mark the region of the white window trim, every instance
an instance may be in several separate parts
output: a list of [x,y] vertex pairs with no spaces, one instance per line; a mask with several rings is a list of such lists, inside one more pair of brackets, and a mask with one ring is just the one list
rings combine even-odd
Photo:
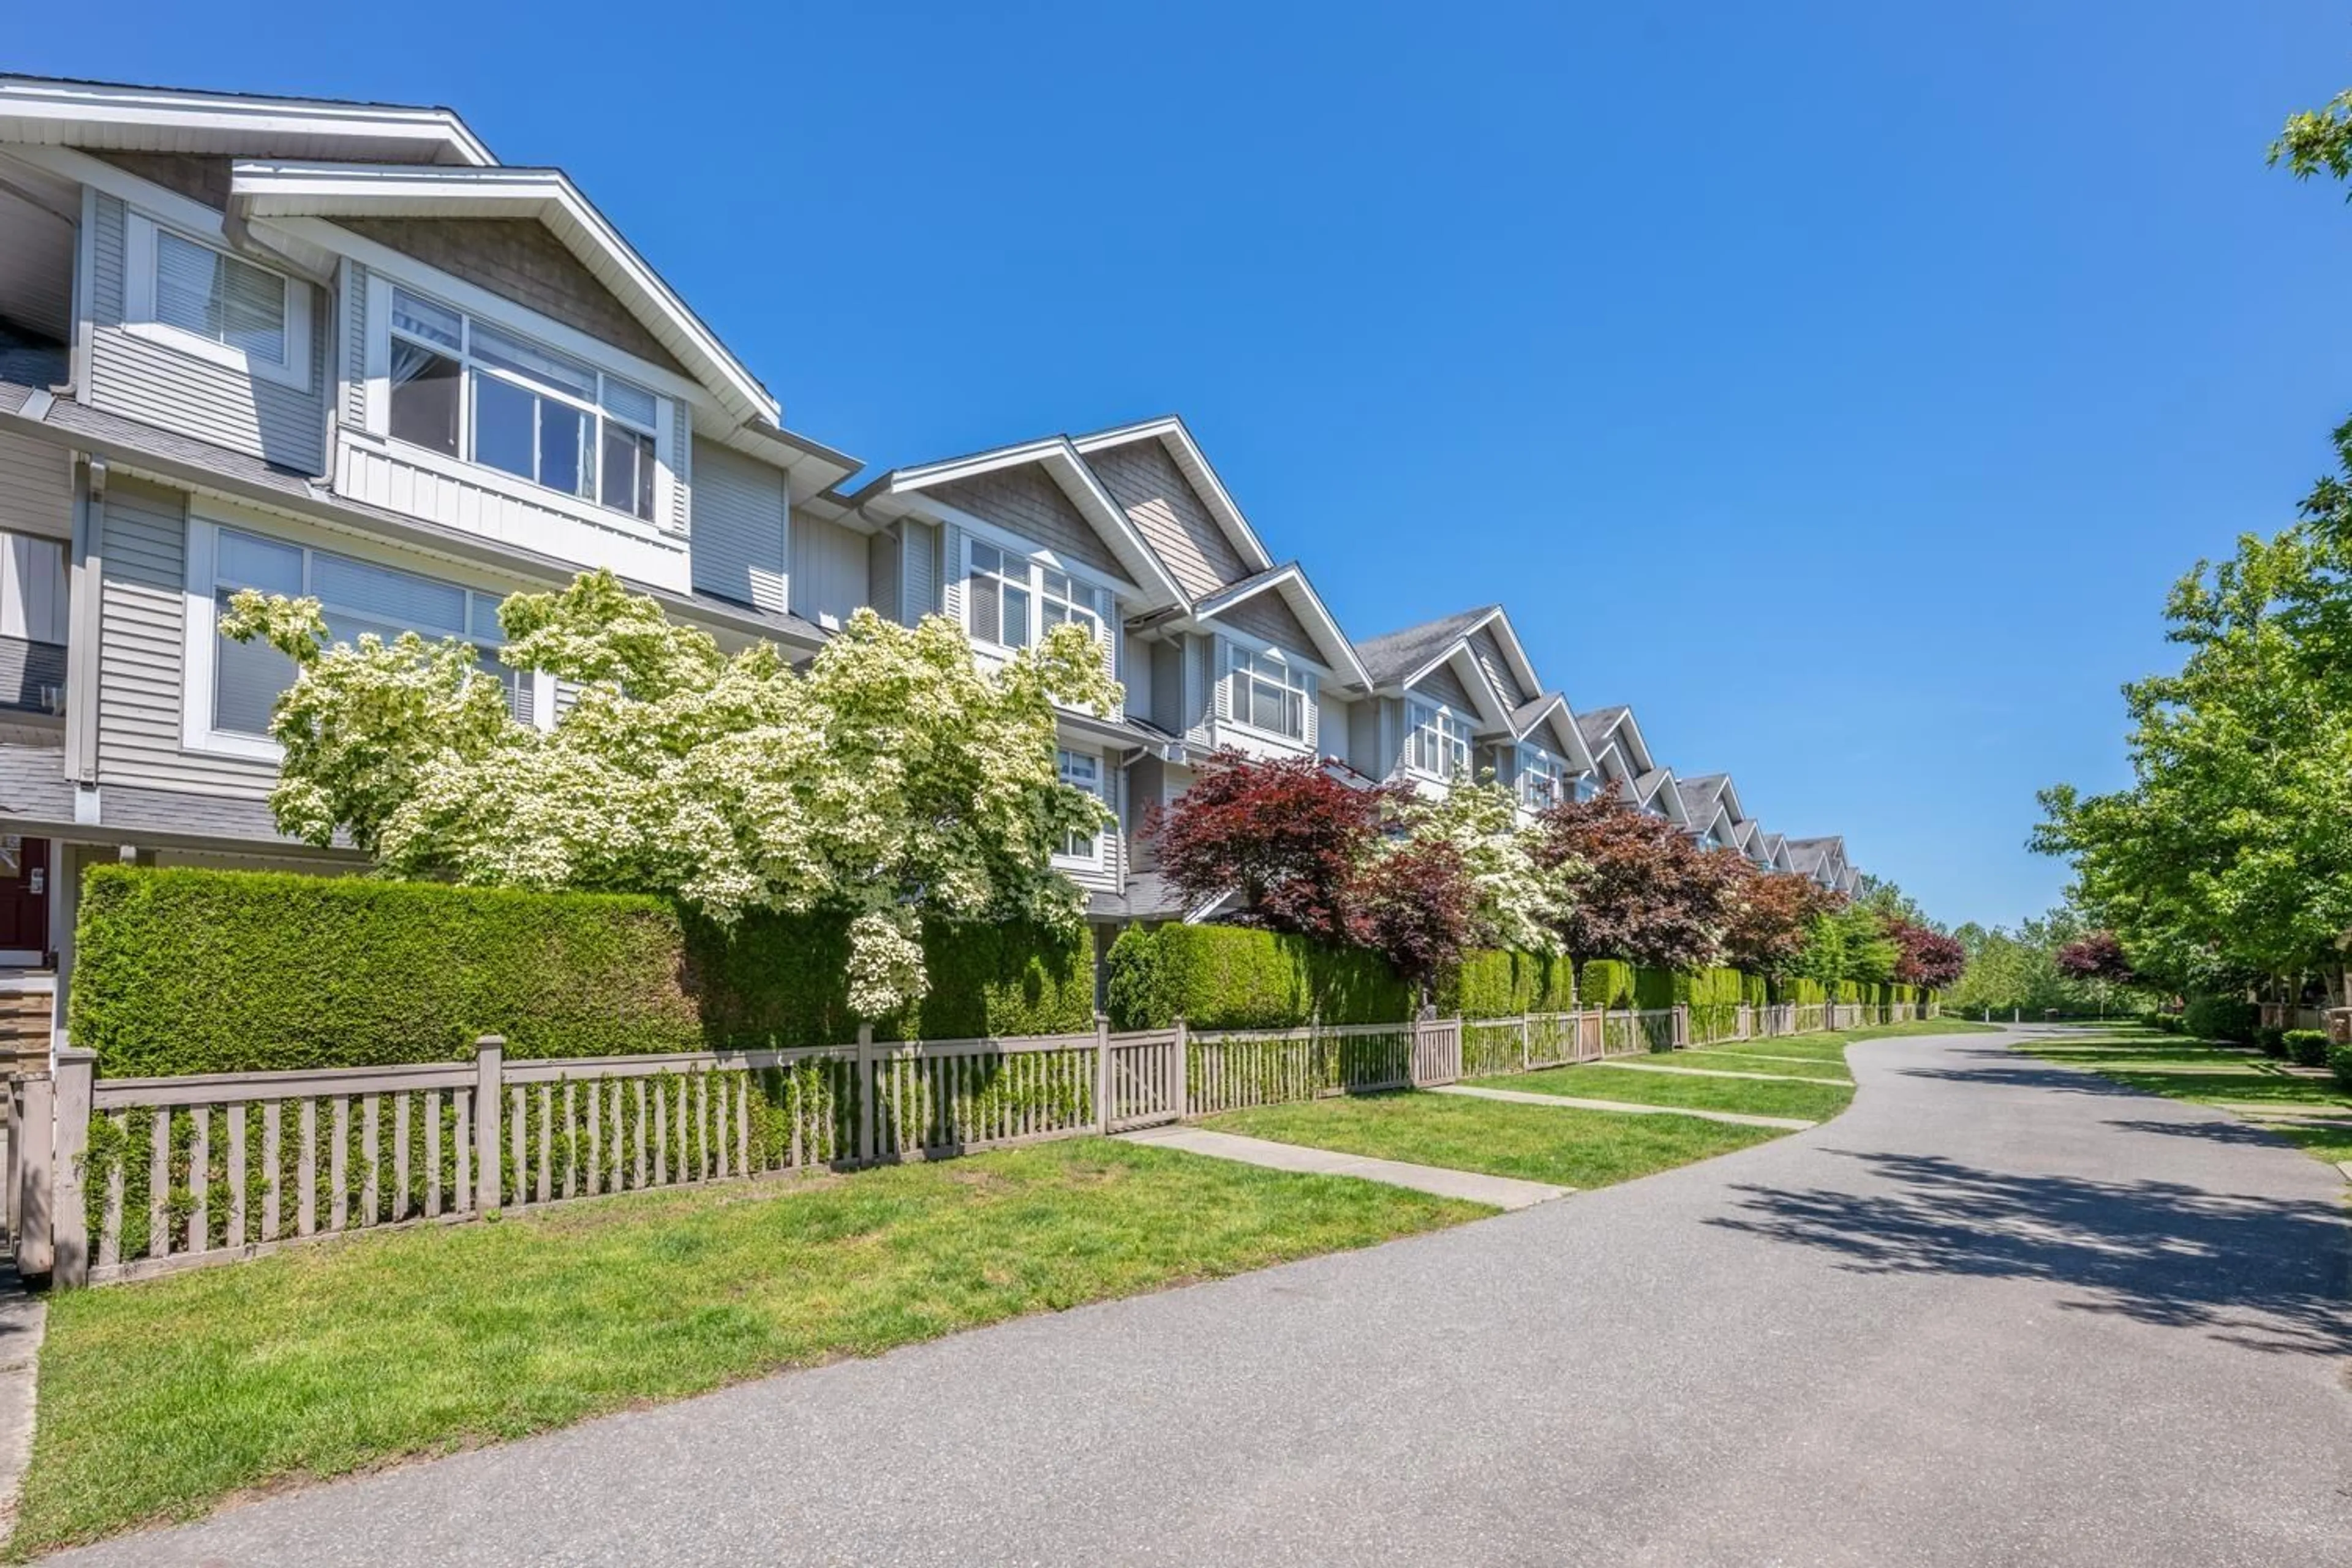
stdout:
[[1573,782],[1567,761],[1541,746],[1519,742],[1514,762],[1514,793],[1522,807],[1540,811],[1544,806],[1528,799],[1525,781],[1530,776],[1529,763],[1531,760],[1548,765],[1548,775],[1555,785],[1551,804],[1566,803],[1572,798]]
[[[1110,596],[1111,615],[1101,623],[1103,635],[1097,640],[1116,672],[1120,628],[1118,622],[1120,601],[1131,589],[1086,565],[1070,563],[1051,549],[997,528],[959,516],[956,523],[961,534],[954,580],[965,584],[972,574],[972,545],[976,543],[995,549],[1006,556],[1025,562],[1031,568],[1030,585],[1033,629],[1032,648],[1043,634],[1044,589],[1040,572],[1050,570]],[[967,587],[962,608],[963,630],[977,649],[1000,658],[1008,658],[1022,650],[981,636],[971,628],[971,605]]]
[[[1092,837],[1093,852],[1087,856],[1072,856],[1056,849],[1050,855],[1050,862],[1055,868],[1095,871],[1105,869],[1108,858],[1109,836],[1118,829],[1116,823],[1097,827]],[[1096,799],[1108,806],[1110,763],[1105,756],[1075,747],[1057,745],[1057,781],[1059,777],[1059,753],[1089,757],[1096,763],[1097,787],[1091,792]]]
[[[651,541],[673,542],[689,533],[674,523],[680,455],[677,449],[676,400],[654,379],[636,374],[628,357],[582,352],[549,339],[514,315],[462,305],[455,293],[372,270],[367,281],[364,380],[365,431],[345,430],[346,439],[363,439],[400,462],[577,521]],[[656,473],[651,520],[544,486],[499,468],[399,440],[389,434],[392,294],[395,285],[490,326],[536,342],[648,392],[655,399]],[[468,411],[461,435],[471,440],[470,386],[461,394]],[[470,376],[472,361],[463,354],[455,356]]]
[[1272,745],[1301,752],[1314,750],[1308,732],[1295,736],[1263,727],[1239,717],[1233,685],[1235,679],[1234,656],[1241,655],[1253,660],[1268,659],[1304,679],[1302,722],[1306,731],[1319,730],[1320,685],[1325,670],[1271,644],[1254,645],[1221,633],[1218,638],[1216,679],[1227,683],[1227,715],[1216,722]]
[[[311,391],[311,342],[313,292],[304,280],[232,251],[218,239],[159,219],[133,207],[126,211],[123,330],[134,336],[248,375],[306,392]],[[278,365],[156,319],[155,298],[158,230],[281,279],[286,287],[285,337],[288,363]]]
[[[184,594],[182,746],[187,752],[278,763],[283,760],[283,747],[272,739],[213,728],[213,700],[217,652],[217,604],[215,595],[219,531],[225,527],[310,552],[323,551],[393,570],[414,573],[476,594],[502,595],[512,591],[418,571],[415,563],[383,560],[341,539],[324,541],[233,516],[214,517],[191,511],[187,526],[186,568]],[[554,679],[545,671],[532,671],[533,727],[551,731],[556,719]]]
[[[1408,697],[1405,701],[1402,755],[1403,770],[1412,777],[1449,785],[1475,778],[1475,720],[1443,701],[1423,697]],[[1464,766],[1458,773],[1449,774],[1423,768],[1412,761],[1413,741],[1420,728],[1414,718],[1415,708],[1426,710],[1460,725]]]

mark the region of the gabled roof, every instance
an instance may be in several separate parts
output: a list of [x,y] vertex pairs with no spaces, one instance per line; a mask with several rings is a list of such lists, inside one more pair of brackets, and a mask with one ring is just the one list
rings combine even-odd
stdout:
[[927,510],[919,501],[925,491],[988,473],[1034,463],[1039,465],[1102,537],[1140,591],[1143,609],[1189,608],[1188,599],[1128,515],[1106,489],[1067,437],[1057,435],[938,461],[887,470],[840,500],[853,516],[872,508],[891,518],[911,510]]
[[1488,606],[1456,614],[1361,640],[1357,650],[1375,685],[1382,689],[1403,688],[1426,675],[1446,658],[1495,606]]
[[542,168],[466,167],[245,160],[232,164],[230,210],[233,216],[275,220],[303,217],[385,216],[532,218],[541,222],[712,395],[736,424],[758,418],[775,425],[782,416],[774,398],[560,170]]
[[1192,616],[1198,620],[1211,620],[1249,600],[1268,592],[1278,594],[1315,640],[1325,665],[1349,685],[1369,686],[1370,682],[1355,649],[1306,576],[1299,563],[1294,561],[1252,574],[1195,602]]
[[1629,773],[1638,778],[1656,769],[1654,761],[1630,707],[1621,705],[1590,710],[1580,716],[1579,725],[1595,756],[1612,744],[1620,751]]
[[1583,736],[1577,715],[1570,708],[1563,694],[1556,691],[1543,694],[1514,710],[1509,720],[1514,739],[1524,741],[1541,727],[1554,742],[1550,748],[1574,769],[1586,773],[1595,768],[1595,759]]
[[38,77],[0,75],[0,142],[112,150],[488,166],[498,162],[488,148],[449,109],[186,89]]
[[1159,439],[1246,565],[1257,573],[1274,566],[1274,560],[1225,488],[1181,416],[1170,415],[1070,437],[1076,450],[1086,455],[1146,439]]
[[1728,773],[1717,773],[1684,779],[1681,785],[1687,798],[1694,790],[1700,791],[1712,804],[1718,805],[1736,824],[1747,821],[1735,786]]
[[1685,810],[1671,769],[1656,768],[1636,776],[1632,784],[1632,803],[1645,809],[1654,805],[1666,819],[1687,830],[1691,823]]

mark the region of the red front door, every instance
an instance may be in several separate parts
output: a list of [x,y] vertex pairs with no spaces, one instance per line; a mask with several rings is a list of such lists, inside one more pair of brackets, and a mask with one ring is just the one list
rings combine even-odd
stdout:
[[48,937],[48,840],[8,834],[0,836],[0,952],[46,954]]

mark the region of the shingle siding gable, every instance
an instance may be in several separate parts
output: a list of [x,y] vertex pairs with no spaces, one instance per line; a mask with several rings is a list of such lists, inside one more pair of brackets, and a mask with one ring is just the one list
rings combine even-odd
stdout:
[[1160,440],[1150,438],[1090,453],[1087,460],[1186,594],[1200,597],[1251,574],[1253,569],[1220,527]]
[[1095,529],[1051,476],[1034,463],[984,473],[938,487],[928,492],[940,502],[996,525],[1079,563],[1123,579],[1129,574]]

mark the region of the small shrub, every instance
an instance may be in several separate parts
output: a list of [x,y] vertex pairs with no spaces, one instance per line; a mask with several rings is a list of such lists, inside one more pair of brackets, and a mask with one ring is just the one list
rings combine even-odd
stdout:
[[2338,1084],[2347,1089],[2352,1089],[2352,1044],[2338,1044],[2328,1047],[2327,1062]]
[[2186,1033],[2202,1038],[2252,1044],[2260,1021],[2259,1008],[2252,1003],[2238,998],[2206,996],[2191,999],[2182,1017]]
[[2274,1026],[2261,1026],[2256,1029],[2255,1043],[2265,1056],[2273,1058],[2283,1058],[2286,1053],[2284,1029]]
[[2288,1057],[2298,1066],[2317,1068],[2329,1066],[2328,1041],[2326,1034],[2320,1030],[2296,1029],[2285,1031],[2284,1038]]

